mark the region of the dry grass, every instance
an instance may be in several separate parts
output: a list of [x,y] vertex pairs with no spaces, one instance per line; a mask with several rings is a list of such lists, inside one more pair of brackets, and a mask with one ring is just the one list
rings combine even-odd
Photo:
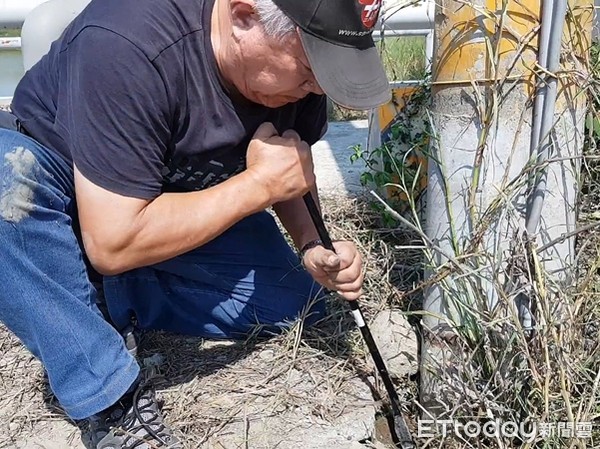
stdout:
[[[510,67],[498,80],[476,80],[461,89],[462,100],[474,108],[466,123],[477,123],[477,142],[460,142],[460,146],[473,145],[472,171],[455,176],[467,186],[463,189],[446,178],[457,166],[445,169],[442,157],[432,158],[439,165],[451,230],[449,238],[432,239],[413,218],[418,215],[414,207],[407,217],[397,216],[403,227],[412,228],[423,250],[431,277],[417,289],[436,288],[440,290],[449,309],[438,333],[430,332],[432,358],[421,362],[421,376],[433,379],[435,385],[428,399],[437,406],[441,418],[461,422],[476,420],[482,424],[490,420],[557,424],[563,422],[577,424],[600,421],[600,347],[597,334],[600,327],[598,232],[598,151],[591,147],[585,156],[551,160],[541,164],[531,161],[502,180],[483,180],[498,143],[494,140],[495,132],[511,114],[515,116],[519,111],[502,109],[514,87],[509,79],[515,75]],[[577,180],[585,196],[580,197],[579,230],[572,235],[577,239],[577,263],[564,261],[573,277],[566,281],[545,271],[542,252],[534,241],[522,238],[523,218],[520,199],[525,197],[533,174],[562,163],[577,166],[581,161],[587,175]],[[510,437],[458,439],[440,435],[422,441],[422,447],[465,448],[600,448],[600,435],[579,439],[562,437],[555,428],[554,435],[529,443]],[[580,106],[574,102],[586,94],[598,100],[597,76],[589,76],[589,64],[573,48],[563,54],[563,64],[569,68],[557,74],[565,85],[577,86],[577,92],[567,99],[563,120]],[[487,44],[485,57],[489,60],[493,73],[500,73],[503,62],[497,49],[497,34],[502,36],[505,16],[502,11],[491,11],[461,0],[461,8],[476,8],[479,16],[487,14],[496,35],[485,34]],[[518,293],[530,299],[535,326],[531,331],[524,330],[514,307]],[[520,231],[512,233],[502,241],[501,232],[508,230]],[[575,30],[571,42],[582,41]],[[432,125],[434,146],[438,140]],[[509,146],[515,142],[505,141],[499,145]],[[456,136],[467,131],[456,129]],[[438,130],[447,124],[438,122]],[[579,22],[571,16],[571,24]]]
[[14,29],[0,28],[0,38],[3,37],[16,37],[20,36],[20,29]]
[[[329,316],[313,329],[305,329],[300,320],[285,334],[263,341],[252,338],[245,342],[211,342],[196,338],[156,333],[147,334],[142,341],[141,359],[150,363],[169,422],[175,427],[187,447],[226,447],[233,428],[239,436],[244,434],[253,422],[270,417],[296,416],[298,427],[334,425],[352,411],[373,413],[382,406],[378,401],[383,390],[378,386],[360,337],[342,301],[331,297]],[[14,447],[33,433],[39,433],[48,420],[62,421],[66,419],[49,392],[39,364],[6,329],[0,328],[0,447]],[[395,231],[377,228],[378,215],[361,201],[336,199],[322,202],[326,221],[334,238],[347,238],[356,241],[367,258],[366,295],[362,305],[369,316],[393,301],[402,285],[393,273],[394,258],[403,254],[398,246],[410,236]],[[414,413],[415,384],[409,379],[399,379],[399,393]],[[253,440],[240,447],[260,448],[262,443]],[[73,427],[71,436],[75,447],[80,434]],[[286,435],[281,435],[281,447],[301,447],[286,444]]]
[[[595,226],[577,234],[575,279],[572,285],[557,283],[543,269],[538,261],[523,271],[537,322],[534,333],[524,332],[514,310],[513,296],[510,291],[499,299],[499,303],[492,311],[486,306],[488,297],[478,295],[476,289],[482,279],[479,275],[453,272],[450,276],[454,281],[438,280],[455,302],[461,304],[462,320],[450,319],[454,326],[451,339],[442,338],[437,342],[448,359],[429,361],[433,371],[439,373],[437,395],[443,406],[442,418],[461,422],[476,420],[482,423],[491,420],[556,424],[560,422],[583,423],[598,423],[600,419],[600,342],[598,337],[600,328],[600,234],[596,209],[600,196],[600,185],[597,180],[599,171],[596,165],[583,180],[587,192],[581,199],[580,227]],[[600,448],[600,436],[597,425],[591,437],[580,439],[561,437],[555,428],[554,435],[529,443],[509,438],[457,440],[450,435],[445,439],[440,435],[423,442],[423,447],[466,448],[506,448],[510,447],[569,448]],[[474,269],[473,255],[460,255],[462,264]]]

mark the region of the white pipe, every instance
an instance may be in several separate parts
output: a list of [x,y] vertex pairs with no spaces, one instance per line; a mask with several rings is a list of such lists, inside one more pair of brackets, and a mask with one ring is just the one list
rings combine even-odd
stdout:
[[17,28],[21,27],[27,15],[36,7],[48,0],[0,0],[0,27],[9,28]]
[[51,0],[46,2],[38,7],[28,15],[26,20],[23,24],[21,32],[23,46],[22,51],[24,69],[27,71],[45,55],[49,50],[52,42],[59,38],[62,33],[68,25],[88,4],[91,0]]

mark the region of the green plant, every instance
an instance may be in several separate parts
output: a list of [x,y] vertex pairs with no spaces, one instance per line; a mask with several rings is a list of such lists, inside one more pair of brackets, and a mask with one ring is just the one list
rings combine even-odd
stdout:
[[381,58],[387,73],[389,79],[393,81],[412,80],[423,80],[426,76],[426,55],[425,44],[426,40],[424,36],[404,36],[400,37],[388,37],[378,42]]
[[589,148],[596,149],[600,143],[600,99],[598,95],[598,83],[600,83],[600,43],[594,43],[590,50],[590,72],[592,81],[591,82],[592,85],[588,95],[590,104],[588,114],[586,120],[587,136],[588,140],[587,145]]
[[[401,97],[401,90],[395,91],[393,102],[396,114],[393,120],[384,130],[381,145],[375,148],[365,148],[359,144],[352,147],[353,152],[350,157],[352,164],[360,160],[365,164],[366,169],[359,178],[363,186],[373,188],[386,197],[394,209],[402,212],[412,209],[419,209],[418,204],[424,193],[426,184],[426,158],[430,135],[429,121],[427,113],[431,95],[428,83],[423,83],[407,95]],[[387,214],[383,216],[387,223],[395,223]],[[380,204],[373,207],[379,208]]]
[[[421,405],[436,407],[440,419],[488,421],[587,424],[600,419],[600,347],[598,340],[600,309],[598,302],[599,280],[600,158],[597,149],[600,128],[597,111],[600,105],[598,44],[590,54],[579,54],[573,42],[583,42],[578,26],[583,23],[576,9],[570,10],[571,38],[563,43],[562,68],[555,76],[560,82],[562,98],[554,125],[557,136],[572,119],[580,135],[581,122],[573,119],[579,111],[583,117],[583,98],[587,93],[591,109],[588,119],[588,151],[584,155],[567,153],[540,163],[533,158],[524,164],[511,156],[502,160],[504,173],[496,182],[485,184],[497,148],[515,143],[531,119],[532,90],[513,103],[506,101],[522,87],[523,76],[512,62],[529,58],[536,30],[531,26],[516,34],[513,28],[516,2],[500,2],[493,11],[476,3],[460,1],[454,8],[471,9],[477,21],[461,23],[449,33],[461,43],[476,32],[485,43],[486,73],[478,78],[437,81],[439,90],[460,85],[455,99],[472,106],[472,111],[435,108],[432,112],[433,124],[427,133],[432,145],[428,158],[440,186],[437,207],[444,211],[443,234],[435,232],[436,222],[421,223],[414,198],[407,212],[393,197],[379,202],[398,223],[397,230],[410,230],[418,236],[425,267],[424,282],[398,294],[397,302],[422,291],[425,295],[424,303],[435,301],[439,308],[428,306],[422,313]],[[581,211],[578,228],[550,241],[523,234],[524,198],[529,197],[530,179],[553,163],[579,173],[579,162],[585,175],[574,179],[586,194],[577,201]],[[599,447],[597,430],[592,436],[576,439],[553,434],[529,443],[509,436],[492,439],[453,440],[439,435],[425,442],[425,447],[507,449],[513,447],[549,449]],[[365,160],[369,174],[364,181],[384,190],[392,184],[413,195],[410,173],[406,173],[393,145],[387,144],[369,153],[356,147],[354,160]],[[458,173],[452,152],[436,150],[460,147],[469,150],[473,159],[462,164],[459,184],[448,181]],[[519,124],[513,136],[499,133],[508,117]],[[508,35],[519,43],[508,59],[502,44]],[[558,248],[558,244],[575,236],[575,253]],[[396,132],[397,142],[408,140],[401,120]],[[451,18],[453,2],[446,2],[444,21]],[[454,127],[444,127],[451,117],[464,119]],[[560,261],[565,271],[552,269],[548,261]],[[476,133],[463,138],[473,123],[477,123]],[[528,308],[532,318],[528,323],[521,315]],[[399,182],[390,181],[389,173],[399,174]],[[392,161],[391,172],[385,162],[385,157]],[[560,186],[547,195],[558,195]]]
[[16,37],[20,36],[20,29],[13,29],[7,28],[9,29],[0,29],[0,38],[5,37]]

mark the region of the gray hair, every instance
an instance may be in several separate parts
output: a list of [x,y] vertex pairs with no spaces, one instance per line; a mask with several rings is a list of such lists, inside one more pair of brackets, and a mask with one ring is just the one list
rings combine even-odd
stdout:
[[272,0],[255,0],[255,9],[258,15],[267,35],[279,38],[284,36],[294,31],[296,26],[289,17],[284,14],[275,4]]

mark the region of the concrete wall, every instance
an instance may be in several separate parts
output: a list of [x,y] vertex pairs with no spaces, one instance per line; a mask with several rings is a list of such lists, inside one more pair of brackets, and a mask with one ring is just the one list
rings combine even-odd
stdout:
[[[522,174],[530,158],[530,140],[532,124],[532,99],[535,89],[535,80],[530,70],[537,58],[537,39],[531,40],[529,46],[521,48],[520,42],[539,22],[540,0],[509,0],[504,24],[512,31],[496,43],[494,22],[481,13],[489,7],[489,1],[475,0],[469,5],[455,0],[441,0],[436,17],[436,50],[433,70],[434,76],[432,117],[435,136],[429,167],[426,231],[428,236],[444,252],[432,251],[430,276],[452,256],[477,253],[461,260],[473,271],[469,275],[470,282],[462,282],[460,270],[425,292],[424,308],[435,315],[424,315],[425,338],[422,355],[422,404],[440,417],[440,403],[446,401],[442,388],[436,385],[436,375],[448,380],[453,358],[447,351],[453,327],[463,324],[459,302],[480,310],[492,311],[499,299],[513,294],[508,284],[511,278],[507,271],[512,253],[511,248],[524,233],[530,177]],[[560,86],[555,115],[556,152],[550,157],[556,160],[547,167],[548,183],[537,242],[540,247],[575,229],[575,222],[578,164],[573,158],[582,149],[585,102],[574,94],[579,87],[566,79]],[[558,280],[564,280],[573,260],[573,239],[567,239],[542,254],[544,268]],[[583,40],[575,42],[564,40],[565,48],[583,46]],[[490,53],[490,48],[498,49],[500,57]],[[478,238],[482,239],[473,249],[469,246]],[[576,51],[567,52],[564,59],[568,60]]]

